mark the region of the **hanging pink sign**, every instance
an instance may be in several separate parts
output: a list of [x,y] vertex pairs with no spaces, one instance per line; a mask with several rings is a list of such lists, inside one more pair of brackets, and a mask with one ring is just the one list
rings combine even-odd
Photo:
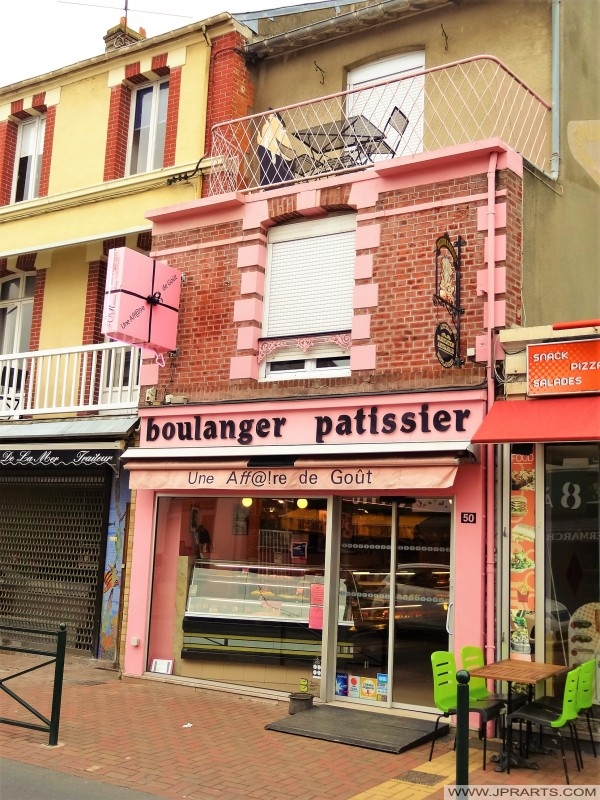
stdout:
[[168,265],[125,247],[109,250],[107,279],[101,332],[112,339],[145,347],[157,353],[164,353],[175,349],[181,287],[181,273]]

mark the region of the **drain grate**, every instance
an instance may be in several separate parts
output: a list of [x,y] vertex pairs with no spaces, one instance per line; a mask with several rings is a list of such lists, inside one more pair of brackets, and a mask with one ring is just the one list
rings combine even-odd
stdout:
[[448,776],[423,772],[416,770],[408,770],[397,777],[396,780],[399,780],[415,784],[430,786],[432,786],[442,780],[443,780]]

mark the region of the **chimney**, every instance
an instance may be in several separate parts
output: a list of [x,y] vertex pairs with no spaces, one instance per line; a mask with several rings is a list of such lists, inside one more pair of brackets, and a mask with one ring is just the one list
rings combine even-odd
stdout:
[[108,30],[104,37],[106,53],[119,49],[126,45],[133,44],[146,38],[146,31],[140,27],[138,34],[127,26],[125,17],[121,17],[118,25]]

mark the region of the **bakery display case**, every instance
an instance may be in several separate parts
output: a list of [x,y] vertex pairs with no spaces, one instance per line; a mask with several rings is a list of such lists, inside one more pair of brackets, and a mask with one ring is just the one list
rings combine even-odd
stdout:
[[[275,618],[302,623],[309,623],[312,611],[323,606],[323,594],[324,578],[307,567],[283,566],[255,566],[243,564],[207,563],[200,561],[193,568],[187,599],[186,617],[202,616],[216,618],[253,619],[271,619]],[[339,619],[343,620],[346,610],[347,592],[345,583],[341,581],[339,589]]]
[[[302,566],[251,565],[242,563],[197,561],[192,570],[183,625],[182,658],[209,660],[234,660],[252,663],[290,664],[299,662],[312,663],[321,656],[321,638],[323,623],[324,577],[313,568]],[[346,582],[339,581],[338,615],[342,629],[347,630],[352,624]],[[338,646],[348,659],[352,653],[352,648],[342,643]]]

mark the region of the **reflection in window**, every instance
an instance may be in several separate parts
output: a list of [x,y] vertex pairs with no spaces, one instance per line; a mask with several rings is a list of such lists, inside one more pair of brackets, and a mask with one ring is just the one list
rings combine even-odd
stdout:
[[162,168],[163,164],[166,135],[166,125],[169,88],[169,81],[165,80],[137,90],[134,100],[130,152],[129,174],[135,174]]
[[599,480],[600,444],[547,445],[545,449],[545,639],[547,660],[572,666],[583,662],[600,649],[600,503]]
[[35,284],[35,275],[21,276],[8,279],[0,283],[0,354],[4,355],[25,352],[29,349],[33,310],[33,303]]

